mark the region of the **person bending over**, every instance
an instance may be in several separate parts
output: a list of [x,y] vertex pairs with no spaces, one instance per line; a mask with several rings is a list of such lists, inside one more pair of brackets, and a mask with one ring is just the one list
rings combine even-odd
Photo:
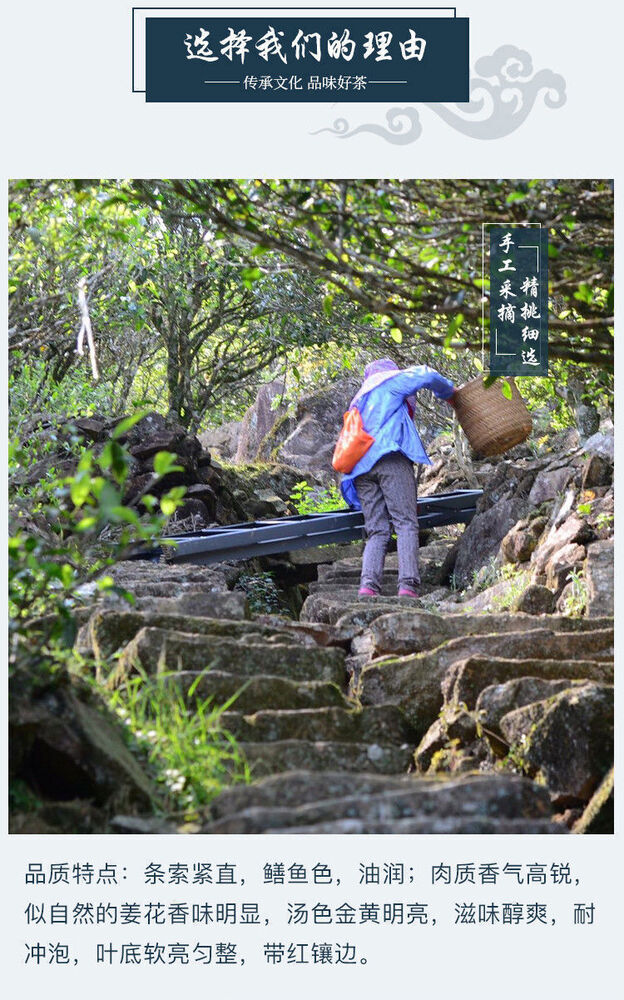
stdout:
[[385,557],[393,526],[397,537],[398,563],[398,597],[419,597],[420,576],[418,559],[419,543],[416,480],[414,474],[414,463],[431,464],[413,421],[416,391],[428,388],[439,398],[450,402],[455,390],[451,382],[426,365],[413,366],[401,371],[391,359],[385,358],[370,363],[365,370],[363,384],[349,406],[359,409],[365,431],[374,438],[374,443],[341,482],[341,492],[348,505],[363,512],[367,539],[364,551],[359,596],[377,596],[381,591]]

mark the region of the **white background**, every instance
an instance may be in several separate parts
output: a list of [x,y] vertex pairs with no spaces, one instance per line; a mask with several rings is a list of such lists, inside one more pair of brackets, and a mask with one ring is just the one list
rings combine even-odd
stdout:
[[[507,1000],[589,990],[599,993],[618,978],[622,928],[620,912],[622,830],[621,808],[615,837],[520,837],[208,838],[2,837],[4,978],[11,995],[96,999],[143,993],[157,999],[177,991],[198,995],[299,997],[342,996],[346,990],[368,999],[389,991],[413,997],[425,993],[473,1000],[492,993]],[[567,102],[562,109],[549,110],[540,99],[522,127],[504,140],[482,141],[460,135],[423,107],[423,135],[411,145],[397,147],[369,134],[346,140],[310,133],[344,115],[352,123],[385,121],[386,105],[295,106],[147,105],[143,95],[131,93],[131,6],[115,0],[101,4],[39,1],[14,5],[5,17],[3,177],[220,176],[615,177],[617,196],[622,175],[622,22],[618,5],[604,0],[507,4],[478,0],[458,5],[458,16],[470,16],[471,62],[507,43],[530,51],[535,72],[546,67],[566,78]],[[265,967],[259,957],[241,969],[102,969],[83,961],[73,968],[24,967],[25,941],[34,937],[24,925],[24,870],[28,861],[117,861],[139,876],[147,860],[227,860],[238,860],[257,886],[264,861],[327,861],[347,879],[358,860],[403,860],[416,868],[417,886],[410,892],[322,891],[317,898],[332,901],[400,898],[427,901],[447,928],[359,929],[351,936],[369,955],[369,964],[358,968]],[[581,886],[497,895],[488,887],[471,892],[430,889],[431,863],[471,861],[570,861]],[[453,928],[451,903],[468,898],[548,901],[559,920],[553,928]],[[267,940],[346,940],[348,928],[305,928],[290,933],[276,924],[258,931],[256,946]],[[269,915],[280,921],[284,899],[306,898],[300,893],[250,890],[237,898],[263,898]],[[571,904],[595,899],[597,921],[592,928],[571,926]],[[188,940],[196,936],[180,927],[159,939]],[[73,941],[71,934],[48,928],[42,939]],[[148,898],[184,899],[171,889]],[[226,939],[223,928],[197,939]],[[88,898],[85,890],[72,890],[69,899]],[[6,828],[6,793],[2,791],[3,832]],[[617,593],[617,616],[622,616],[622,590]],[[156,939],[142,933],[121,940]],[[254,942],[250,927],[240,940]],[[622,225],[619,196],[616,234]]]

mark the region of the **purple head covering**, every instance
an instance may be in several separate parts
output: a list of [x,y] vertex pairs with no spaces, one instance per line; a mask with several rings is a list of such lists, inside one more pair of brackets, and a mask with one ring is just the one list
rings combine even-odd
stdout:
[[380,372],[391,371],[398,371],[399,369],[397,364],[391,358],[383,358],[369,363],[364,370],[364,380],[368,379],[371,376]]
[[[390,377],[391,373],[400,371],[399,367],[391,358],[382,358],[369,363],[364,370],[364,382],[360,389],[354,398],[351,403],[352,406],[356,403],[360,395],[364,392],[383,382],[386,378]],[[407,397],[406,401],[411,417],[413,416],[416,400],[414,395]]]

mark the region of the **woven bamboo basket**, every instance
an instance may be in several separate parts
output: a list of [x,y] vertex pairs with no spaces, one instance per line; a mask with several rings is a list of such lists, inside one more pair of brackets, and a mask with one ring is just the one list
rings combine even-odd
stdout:
[[457,389],[453,401],[458,419],[473,449],[480,455],[484,457],[499,455],[525,440],[531,432],[532,422],[530,414],[512,378],[507,379],[511,389],[511,400],[503,395],[501,382],[497,381],[485,389],[483,382],[483,377],[479,377]]

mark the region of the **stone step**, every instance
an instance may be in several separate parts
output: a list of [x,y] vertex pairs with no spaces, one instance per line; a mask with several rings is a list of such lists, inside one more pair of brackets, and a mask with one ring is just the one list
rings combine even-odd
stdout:
[[[319,566],[318,581],[323,583],[338,582],[346,581],[351,583],[359,581],[361,574],[361,567],[346,567],[342,568],[335,565]],[[396,581],[398,578],[398,572],[386,569],[382,576],[383,581],[389,583]]]
[[213,591],[209,582],[204,583],[198,582],[189,582],[181,580],[169,580],[165,579],[145,580],[128,578],[123,580],[121,584],[137,598],[155,597],[171,599],[173,593],[176,597],[182,595],[213,593],[229,593],[226,591]]
[[[485,729],[500,735],[500,720],[509,712],[533,703],[550,699],[564,690],[585,685],[589,679],[574,679],[564,678],[552,680],[531,676],[521,676],[505,682],[491,685],[483,689],[479,694],[475,706],[480,722]],[[599,677],[604,671],[597,664]],[[549,661],[541,661],[542,664]]]
[[326,624],[297,621],[276,615],[255,615],[253,621],[268,626],[282,633],[290,633],[297,637],[305,635],[313,639],[316,644],[322,646],[338,646],[350,651],[352,639],[360,631],[359,627],[340,628]]
[[110,573],[118,583],[130,581],[137,582],[146,582],[150,580],[165,580],[169,582],[180,581],[204,583],[222,579],[223,575],[218,568],[193,564],[186,564],[180,565],[165,563],[157,563],[137,560],[119,563],[112,569]]
[[381,615],[400,610],[404,610],[408,607],[415,608],[419,607],[419,603],[410,599],[389,596],[358,598],[355,590],[348,595],[344,590],[338,591],[332,590],[325,592],[324,590],[309,595],[304,602],[300,615],[300,621],[336,624],[340,621],[343,628],[347,623],[347,615],[355,613],[353,620],[357,620],[357,614],[362,613],[362,621],[368,623]]
[[294,740],[322,741],[327,742],[398,744],[413,743],[413,734],[397,706],[380,706],[358,710],[330,707],[300,710],[260,710],[250,715],[240,714],[240,708],[236,704],[234,711],[225,713],[221,719],[223,725],[240,741],[266,742]]
[[351,543],[326,545],[318,547],[295,550],[287,553],[288,561],[296,565],[308,565],[337,564],[349,558],[361,558],[364,546],[364,542],[356,541]]
[[566,659],[508,659],[501,657],[485,657],[473,656],[464,660],[456,661],[447,671],[441,685],[442,694],[446,702],[452,704],[464,703],[469,709],[474,708],[481,693],[490,685],[501,685],[519,678],[537,678],[543,681],[555,681],[563,679],[576,680],[589,680],[605,683],[613,683],[614,671],[612,662]]
[[[348,578],[339,578],[329,581],[315,581],[311,582],[307,585],[310,594],[334,594],[339,593],[340,599],[347,601],[358,600],[359,582]],[[395,577],[387,582],[383,582],[380,592],[383,597],[397,598],[398,581]]]
[[[333,582],[337,583],[360,582],[362,559],[348,559],[335,563],[318,567],[318,580],[327,583]],[[424,586],[438,586],[442,581],[442,560],[429,555],[426,550],[421,550],[419,558],[420,575]],[[396,553],[387,555],[384,566],[383,581],[387,583],[394,583],[398,578],[398,561]]]
[[176,593],[176,587],[171,587],[166,597],[158,596],[140,596],[136,603],[137,610],[146,611],[156,611],[160,613],[189,615],[195,617],[206,617],[214,619],[245,619],[251,617],[246,596],[242,592],[218,591],[203,592],[191,591],[176,597],[170,595]]
[[405,819],[392,822],[380,822],[345,819],[293,829],[275,829],[269,828],[262,831],[267,834],[293,833],[319,835],[352,834],[540,834],[568,834],[570,830],[563,824],[548,820],[530,819],[507,819],[499,820],[482,817],[452,817],[441,819],[432,817],[425,819]]
[[[442,563],[449,549],[455,543],[451,542],[446,543],[442,542],[419,547],[419,562],[423,567],[427,567]],[[334,569],[340,572],[347,571],[359,571],[362,563],[362,558],[352,556],[333,561],[330,565],[323,568],[324,572],[330,572]],[[383,570],[398,573],[398,553],[395,551],[386,553]],[[319,579],[322,571],[319,567]]]
[[[342,631],[350,631],[359,636],[373,621],[382,616],[397,611],[397,602],[385,603],[381,600],[371,599],[367,600],[361,600],[347,607],[342,606],[337,612],[335,624],[331,626]],[[406,602],[401,599],[400,607],[404,612]],[[413,606],[412,611],[419,610],[419,606]]]
[[200,635],[247,639],[251,641],[277,641],[288,644],[316,646],[313,638],[305,633],[292,630],[278,630],[254,621],[239,619],[224,619],[208,618],[154,611],[110,611],[100,610],[95,612],[81,633],[81,649],[85,652],[90,651],[99,659],[106,659],[133,639],[142,627],[154,627],[169,630]]
[[264,710],[306,710],[330,707],[349,709],[352,705],[336,684],[316,681],[293,681],[283,677],[258,675],[242,680],[240,676],[216,670],[202,671],[182,671],[162,679],[162,683],[181,692],[191,705],[210,697],[216,706],[221,706],[236,696],[231,713],[252,713]]
[[309,648],[298,645],[247,641],[243,644],[235,639],[168,631],[158,628],[147,627],[142,629],[124,649],[109,680],[114,685],[133,671],[136,664],[150,675],[167,671],[216,669],[245,678],[256,675],[287,677],[294,680],[331,682],[343,687],[345,682],[344,651],[336,648]]
[[405,773],[411,761],[413,748],[410,743],[400,747],[370,743],[351,743],[328,741],[312,742],[292,739],[269,742],[242,742],[238,744],[251,767],[254,778],[266,775],[305,768],[309,770],[323,772],[340,768],[347,772],[369,771],[380,774],[396,774]]
[[[372,773],[349,773],[342,770],[331,770],[324,772],[309,771],[302,768],[264,778],[249,785],[236,785],[226,789],[210,802],[206,809],[206,818],[211,822],[250,809],[269,809],[280,808],[295,809],[303,805],[326,799],[341,799],[345,797],[373,795],[394,789],[398,790],[411,788],[414,779],[406,774],[388,775],[379,775]],[[420,779],[423,784],[429,779]]]
[[[239,790],[237,812],[227,811],[219,816],[219,796],[211,805],[212,815],[218,817],[203,828],[203,832],[220,833],[262,833],[268,828],[298,832],[298,828],[346,819],[366,823],[383,822],[391,825],[409,818],[421,820],[466,818],[519,820],[549,820],[552,813],[550,798],[546,789],[523,777],[511,775],[485,775],[472,774],[457,778],[439,777],[433,780],[409,776],[400,786],[389,786],[387,782],[367,789],[354,788],[354,793],[284,805],[278,794],[279,781],[273,785],[272,800],[263,805],[254,805],[254,785]],[[332,787],[331,778],[327,787]]]
[[221,564],[210,566],[191,564],[178,565],[166,562],[130,561],[120,563],[108,570],[106,575],[111,575],[118,585],[131,587],[134,583],[167,582],[173,586],[182,583],[195,583],[208,589],[224,591],[228,589],[228,580],[232,581],[232,567]]
[[551,615],[534,615],[519,613],[471,615],[463,614],[438,614],[419,609],[384,614],[372,621],[365,632],[355,638],[351,648],[354,654],[368,654],[371,659],[386,655],[405,655],[434,648],[447,639],[473,634],[493,634],[524,631],[545,628],[561,632],[582,632],[613,628],[613,619],[590,619]]
[[[450,667],[472,657],[481,659],[558,660],[565,662],[588,659],[609,663],[613,655],[613,630],[560,633],[542,628],[525,632],[513,632],[504,634],[467,636],[447,641],[433,650],[409,656],[384,658],[367,663],[362,670],[357,691],[363,704],[395,703],[401,707],[421,738],[438,715],[444,701],[452,700],[449,693],[453,685]],[[534,666],[529,666],[528,675],[534,675]]]

